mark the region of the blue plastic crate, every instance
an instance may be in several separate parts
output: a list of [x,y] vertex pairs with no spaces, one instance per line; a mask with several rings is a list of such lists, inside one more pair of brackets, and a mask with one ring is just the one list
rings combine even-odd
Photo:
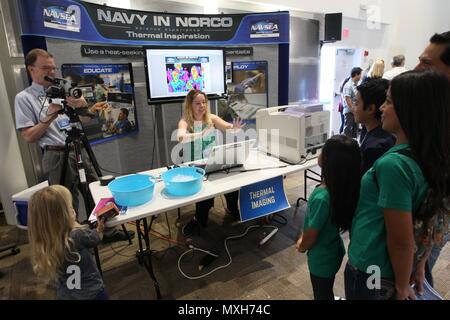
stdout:
[[27,218],[28,202],[26,201],[14,201],[15,206],[17,211],[17,222],[19,226],[27,227],[25,226],[27,226],[28,216]]

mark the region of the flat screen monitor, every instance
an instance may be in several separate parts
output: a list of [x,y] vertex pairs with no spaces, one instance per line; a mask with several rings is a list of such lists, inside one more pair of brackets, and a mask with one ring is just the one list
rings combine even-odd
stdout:
[[192,89],[197,89],[205,92],[209,99],[217,99],[222,97],[226,93],[225,74],[225,59],[224,48],[212,47],[144,47],[145,55],[145,68],[147,84],[148,103],[153,104],[183,101],[188,92]]

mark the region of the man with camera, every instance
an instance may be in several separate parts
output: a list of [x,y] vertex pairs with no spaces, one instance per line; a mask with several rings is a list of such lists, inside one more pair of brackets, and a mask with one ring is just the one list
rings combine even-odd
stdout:
[[[73,145],[66,143],[67,134],[63,131],[68,128],[69,118],[63,111],[62,104],[50,103],[46,89],[53,84],[51,80],[55,77],[57,68],[53,56],[45,50],[39,49],[33,49],[26,55],[25,62],[27,71],[33,83],[15,96],[15,107],[16,127],[20,132],[23,138],[29,143],[37,142],[43,151],[42,165],[44,176],[50,184],[60,184],[61,179],[64,175],[65,186],[71,191],[73,198],[73,207],[78,210],[78,202],[79,176],[75,151]],[[85,167],[87,183],[98,180],[97,175],[87,153],[83,147],[81,154]],[[75,98],[67,94],[64,99],[68,107],[74,110],[87,107],[87,103],[83,97]],[[128,240],[127,236],[122,230],[116,229],[105,230],[106,241]],[[63,172],[66,148],[69,148],[65,172]],[[135,234],[128,230],[131,237]]]

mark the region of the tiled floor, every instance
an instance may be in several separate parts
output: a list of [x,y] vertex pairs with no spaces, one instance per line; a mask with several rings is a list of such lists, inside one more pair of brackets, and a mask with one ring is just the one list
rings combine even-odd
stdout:
[[[271,229],[266,227],[254,228],[243,238],[227,242],[233,260],[229,266],[201,279],[190,280],[184,277],[178,269],[178,260],[181,254],[188,249],[185,238],[180,233],[181,228],[176,226],[177,211],[159,215],[155,222],[151,236],[152,260],[164,299],[312,299],[312,291],[307,264],[306,255],[295,252],[295,244],[302,222],[304,202],[300,211],[295,212],[295,201],[303,190],[303,174],[289,176],[285,181],[285,187],[288,198],[293,207],[274,218],[270,225],[279,227],[279,231],[264,245],[260,247],[259,242]],[[145,269],[137,263],[135,254],[138,247],[136,239],[131,246],[124,242],[100,246],[100,251],[105,285],[112,299],[155,299],[155,292],[151,281]],[[228,236],[241,234],[251,225],[258,224],[255,221],[236,225],[224,214],[221,198],[215,198],[216,207],[211,210],[208,228],[202,230],[200,235],[195,235],[187,242],[198,247],[218,253],[219,257],[212,262],[210,266],[199,272],[198,265],[203,253],[189,253],[181,260],[181,268],[187,275],[196,276],[209,272],[214,268],[227,264],[229,260],[223,244],[224,239]],[[20,232],[20,254],[0,260],[0,271],[4,273],[0,281],[0,299],[52,299],[55,295],[55,290],[33,274],[28,256],[29,246],[26,242],[26,232]],[[446,245],[434,269],[436,290],[446,299],[450,299],[450,245]],[[16,229],[2,225],[0,229],[0,245],[4,244],[15,237]],[[344,297],[343,280],[343,263],[335,282],[335,295]],[[194,206],[183,208],[181,221],[185,222],[192,218]],[[171,242],[162,239],[160,235],[173,238]],[[310,192],[315,184],[311,182],[308,187]],[[282,224],[286,218],[288,224]],[[131,224],[127,228],[135,228]]]

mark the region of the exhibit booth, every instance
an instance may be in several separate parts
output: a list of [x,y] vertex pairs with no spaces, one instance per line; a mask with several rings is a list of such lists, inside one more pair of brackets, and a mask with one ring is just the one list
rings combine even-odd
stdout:
[[[92,104],[103,101],[109,102],[107,110],[97,110],[98,116],[90,122],[84,128],[103,173],[122,174],[174,164],[170,152],[177,142],[172,135],[182,115],[182,102],[190,87],[206,91],[211,102],[211,111],[229,120],[238,116],[251,126],[255,119],[256,109],[288,103],[289,37],[289,12],[207,15],[141,11],[116,8],[76,1],[59,1],[57,5],[42,1],[23,0],[19,5],[22,29],[22,44],[25,54],[34,47],[42,48],[53,54],[63,78],[69,79],[82,89],[86,100]],[[121,108],[126,108],[131,126],[124,132],[111,130]]]

